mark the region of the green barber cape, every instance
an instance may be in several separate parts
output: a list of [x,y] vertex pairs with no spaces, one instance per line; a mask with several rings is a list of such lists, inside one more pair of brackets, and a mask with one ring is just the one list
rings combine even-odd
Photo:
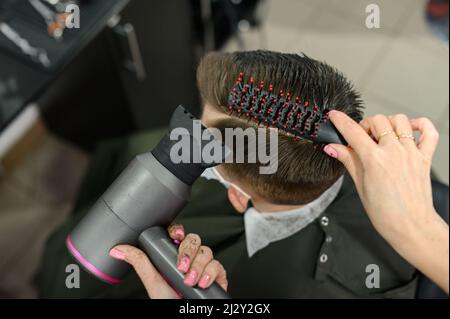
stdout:
[[[304,229],[285,239],[272,243],[249,258],[246,249],[245,232],[243,215],[236,213],[228,201],[226,191],[220,183],[200,178],[193,186],[191,201],[178,217],[176,222],[183,224],[188,232],[200,234],[203,244],[210,246],[227,271],[229,282],[229,292],[233,298],[413,298],[416,290],[416,270],[394,251],[376,232],[367,217],[351,180],[347,176],[337,197],[322,215]],[[41,298],[136,298],[147,297],[144,287],[134,272],[130,272],[122,283],[114,285],[105,284],[81,270],[80,275],[80,288],[66,288],[66,280],[70,273],[66,271],[66,266],[75,263],[67,251],[64,242],[66,235],[87,212],[89,208],[126,166],[135,155],[152,149],[166,131],[162,129],[127,138],[110,141],[100,145],[82,184],[74,211],[69,220],[50,237],[46,245],[41,267],[36,279]]]

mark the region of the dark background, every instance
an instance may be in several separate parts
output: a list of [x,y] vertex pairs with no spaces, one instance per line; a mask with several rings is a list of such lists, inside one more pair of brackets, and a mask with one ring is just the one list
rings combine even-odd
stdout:
[[[62,42],[56,42],[46,34],[44,21],[26,1],[6,0],[0,5],[0,20],[8,21],[24,36],[33,40],[34,45],[46,48],[53,64],[48,70],[33,62],[4,37],[0,37],[0,81],[13,76],[18,82],[19,90],[14,93],[17,97],[12,105],[0,99],[0,106],[6,114],[17,113],[30,101],[37,101],[46,125],[54,134],[88,151],[102,140],[160,126],[168,122],[173,109],[181,103],[198,116],[200,109],[200,102],[195,81],[195,70],[200,57],[209,50],[218,49],[237,31],[237,23],[245,18],[255,27],[258,23],[254,15],[258,0],[242,1],[219,0],[210,2],[212,13],[211,20],[203,20],[200,0],[181,1],[177,0],[154,1],[134,0],[82,1],[80,6],[82,14],[80,30],[66,30]],[[146,75],[146,79],[138,79],[136,72],[129,64],[131,53],[128,41],[123,31],[126,24],[131,24],[135,31]],[[212,20],[214,39],[212,44],[205,44],[205,30]],[[119,14],[122,20],[114,27],[107,27],[107,21],[115,14]],[[15,116],[4,116],[0,121],[0,126],[6,126]]]

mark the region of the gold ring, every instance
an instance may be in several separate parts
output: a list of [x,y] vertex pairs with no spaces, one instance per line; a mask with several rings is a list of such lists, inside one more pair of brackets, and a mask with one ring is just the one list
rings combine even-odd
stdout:
[[399,138],[395,132],[391,130],[387,130],[389,131],[386,131],[380,134],[379,138],[377,139],[379,140],[383,137],[389,134],[390,134],[394,135],[396,139],[400,139]]
[[411,134],[402,134],[398,136],[399,139],[404,138],[410,139],[414,141],[415,141],[415,137]]

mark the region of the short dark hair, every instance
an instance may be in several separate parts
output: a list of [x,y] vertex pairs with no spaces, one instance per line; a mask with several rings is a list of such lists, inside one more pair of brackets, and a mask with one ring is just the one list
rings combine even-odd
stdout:
[[[229,115],[227,100],[233,85],[241,72],[244,72],[244,81],[249,81],[250,77],[273,85],[274,92],[282,90],[300,98],[301,101],[307,101],[316,105],[321,109],[336,109],[344,112],[357,121],[362,119],[362,101],[352,84],[341,72],[325,63],[312,59],[305,55],[289,54],[260,50],[254,51],[227,53],[210,53],[203,58],[197,70],[197,82],[203,102]],[[295,140],[279,129],[279,157],[277,173],[270,175],[259,175],[259,163],[225,164],[226,173],[236,179],[268,201],[275,204],[294,205],[302,205],[314,200],[337,180],[344,172],[344,167],[336,160],[329,157],[311,143]],[[228,119],[219,121],[212,126],[222,129],[226,127],[256,127],[253,123],[231,114]]]

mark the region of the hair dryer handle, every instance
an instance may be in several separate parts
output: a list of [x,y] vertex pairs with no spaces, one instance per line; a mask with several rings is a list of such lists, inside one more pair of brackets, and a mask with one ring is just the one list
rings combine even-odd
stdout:
[[184,282],[184,274],[179,271],[176,266],[177,260],[177,248],[167,236],[166,230],[160,226],[155,226],[144,231],[139,238],[139,243],[141,247],[147,254],[153,264],[174,289],[176,289],[185,299],[230,299],[228,295],[217,283],[213,283],[209,288],[205,289],[189,287]]

